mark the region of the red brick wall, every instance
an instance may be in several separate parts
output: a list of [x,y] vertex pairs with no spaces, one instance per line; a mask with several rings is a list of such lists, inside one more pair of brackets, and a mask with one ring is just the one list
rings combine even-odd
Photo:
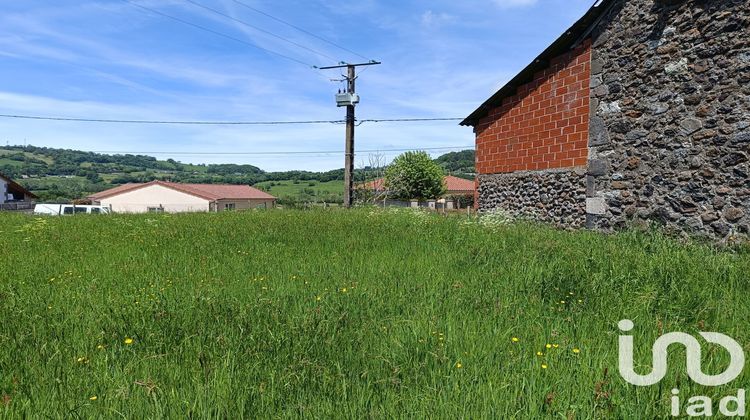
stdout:
[[518,88],[515,95],[504,99],[501,106],[492,110],[489,115],[481,119],[476,126],[476,165],[478,174],[504,173],[522,170],[537,170],[581,166],[586,165],[588,153],[590,64],[591,60],[591,44],[589,39],[574,50],[553,59],[547,69],[536,73],[533,81]]

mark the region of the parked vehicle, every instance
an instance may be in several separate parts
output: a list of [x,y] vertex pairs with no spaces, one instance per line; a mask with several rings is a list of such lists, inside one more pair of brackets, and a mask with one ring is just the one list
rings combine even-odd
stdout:
[[57,204],[56,204],[37,204],[34,208],[34,215],[64,215],[87,214],[108,214],[112,212],[109,206],[90,205]]

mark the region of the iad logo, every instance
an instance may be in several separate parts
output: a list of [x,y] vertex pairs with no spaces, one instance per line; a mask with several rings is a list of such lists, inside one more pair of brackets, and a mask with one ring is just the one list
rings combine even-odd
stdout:
[[[745,356],[742,348],[735,340],[728,336],[717,332],[702,332],[698,333],[708,342],[718,344],[726,349],[730,356],[730,364],[724,372],[716,375],[708,375],[703,372],[701,366],[701,346],[697,339],[689,334],[678,332],[671,332],[660,336],[652,346],[653,365],[650,373],[643,375],[637,374],[634,370],[633,353],[633,337],[629,335],[619,335],[619,372],[626,381],[636,386],[648,386],[656,384],[664,378],[667,372],[668,354],[668,347],[673,344],[682,344],[686,350],[686,364],[688,376],[696,383],[706,386],[718,386],[726,384],[737,378],[742,372],[745,362]],[[720,412],[727,416],[745,416],[745,392],[741,389],[736,397],[731,395],[720,400]],[[696,396],[689,399],[686,414],[690,416],[712,416],[712,400],[708,397]],[[672,416],[680,416],[679,390],[675,388],[672,392]],[[627,319],[619,321],[618,326],[621,331],[628,332],[634,328],[633,322]],[[736,403],[736,410],[729,409],[729,403]]]
[[[619,335],[619,371],[623,378],[631,384],[641,386],[649,386],[657,383],[663,379],[667,371],[668,347],[672,344],[682,344],[686,349],[687,375],[696,383],[706,386],[718,386],[726,384],[737,378],[744,368],[745,358],[742,347],[732,338],[723,334],[715,332],[700,332],[699,334],[708,342],[717,344],[725,348],[730,353],[730,365],[723,373],[716,375],[707,375],[702,372],[701,365],[701,346],[697,339],[685,333],[677,332],[670,332],[658,338],[652,347],[653,359],[652,371],[646,375],[638,375],[633,368],[633,337],[629,335]],[[618,325],[621,331],[628,332],[635,328],[632,320],[621,320]]]

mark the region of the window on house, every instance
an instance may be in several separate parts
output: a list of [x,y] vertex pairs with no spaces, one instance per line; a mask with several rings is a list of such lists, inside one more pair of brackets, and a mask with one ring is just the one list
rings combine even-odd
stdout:
[[224,210],[226,211],[235,210],[235,203],[226,203],[224,206]]
[[161,207],[148,207],[147,210],[148,213],[162,213],[164,212],[164,208],[160,206]]

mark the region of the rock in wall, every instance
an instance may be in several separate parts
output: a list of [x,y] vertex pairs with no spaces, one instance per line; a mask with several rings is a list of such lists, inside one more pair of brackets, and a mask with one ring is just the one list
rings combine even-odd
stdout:
[[563,227],[579,228],[585,226],[586,216],[586,201],[585,168],[554,169],[538,171],[522,171],[500,174],[478,175],[479,212],[484,212],[499,209],[514,217],[527,218],[554,224]]
[[590,221],[593,227],[609,230],[635,222],[653,220],[679,233],[721,239],[750,233],[750,27],[750,2],[743,0],[666,1],[660,0],[625,0],[616,3],[594,29],[591,71],[591,110],[589,134],[589,197],[604,201],[603,213]]

